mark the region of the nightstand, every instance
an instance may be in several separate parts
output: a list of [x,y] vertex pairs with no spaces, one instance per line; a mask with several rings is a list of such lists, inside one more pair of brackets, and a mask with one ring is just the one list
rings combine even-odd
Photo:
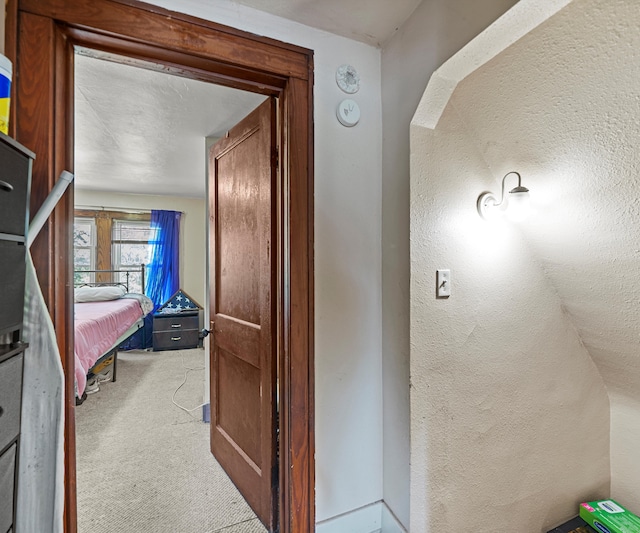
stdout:
[[200,323],[198,310],[191,310],[178,313],[155,313],[153,320],[153,351],[186,349],[199,347],[199,327]]

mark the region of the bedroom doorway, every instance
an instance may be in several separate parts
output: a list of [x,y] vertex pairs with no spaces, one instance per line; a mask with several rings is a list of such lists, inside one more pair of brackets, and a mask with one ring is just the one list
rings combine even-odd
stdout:
[[[254,532],[264,531],[260,521],[272,532],[277,526],[277,490],[270,490],[275,462],[275,417],[268,411],[257,418],[272,421],[263,443],[273,451],[261,484],[242,485],[245,478],[214,449],[217,462],[211,457],[210,430],[219,427],[215,419],[218,409],[210,409],[214,425],[203,425],[202,409],[206,352],[189,340],[205,325],[203,313],[187,311],[151,319],[126,342],[130,351],[113,351],[111,342],[100,353],[93,349],[100,341],[117,337],[115,330],[95,335],[82,319],[86,307],[92,314],[91,326],[103,320],[96,308],[107,305],[112,316],[116,302],[75,303],[76,354],[89,378],[76,407],[78,525],[80,532],[106,532],[118,529],[144,531],[158,527],[174,531],[196,531],[200,524],[214,530],[242,525]],[[174,241],[179,251],[180,277],[166,294],[180,289],[200,307],[207,306],[205,274],[207,212],[207,196],[205,164],[208,143],[228,141],[230,130],[264,101],[272,102],[275,115],[275,98],[163,73],[153,64],[144,69],[126,64],[124,56],[108,62],[77,51],[74,60],[75,110],[75,215],[83,238],[74,263],[74,279],[82,291],[96,285],[96,290],[127,286],[127,293],[145,292],[139,281],[141,264],[148,264],[152,256],[151,209],[159,216],[172,213],[179,217],[180,230]],[[104,350],[106,359],[117,358],[118,380],[112,384],[99,356]],[[251,395],[251,383],[234,383],[232,389],[241,393],[232,401],[235,406]],[[217,505],[207,506],[188,496],[192,490],[213,495]],[[266,155],[257,160],[259,172],[266,163],[268,177],[273,147],[269,145]],[[274,128],[265,128],[275,146],[275,116],[270,118]],[[124,329],[130,316],[124,314],[116,323]],[[155,462],[165,465],[160,476],[153,472]],[[134,453],[152,446],[153,456]],[[261,500],[274,503],[266,515]],[[256,486],[262,487],[260,502],[254,498]],[[171,284],[171,276],[162,276],[157,281]],[[150,292],[157,306],[166,302]],[[125,283],[125,272],[130,272],[132,283]],[[88,335],[97,340],[93,343],[83,342]],[[225,434],[234,434],[234,429],[227,427]],[[272,375],[267,373],[264,389]],[[249,134],[250,144],[257,137]],[[217,279],[213,268],[210,279]]]
[[[279,394],[282,408],[279,414],[279,433],[282,446],[278,495],[281,532],[300,532],[314,530],[313,369],[313,261],[312,52],[132,0],[81,0],[71,3],[58,0],[8,0],[5,53],[14,61],[15,76],[14,91],[11,135],[37,153],[32,182],[32,211],[36,211],[63,168],[73,171],[73,51],[90,50],[105,57],[115,54],[127,57],[129,62],[151,61],[176,74],[278,97],[282,104],[279,111],[282,186],[278,193],[283,223],[279,237],[282,244],[277,277],[283,292],[277,308],[282,320]],[[65,531],[76,532],[75,439],[73,393],[73,334],[71,266],[71,223],[73,211],[73,191],[68,192],[31,250],[47,303],[51,309],[66,370],[65,485]]]

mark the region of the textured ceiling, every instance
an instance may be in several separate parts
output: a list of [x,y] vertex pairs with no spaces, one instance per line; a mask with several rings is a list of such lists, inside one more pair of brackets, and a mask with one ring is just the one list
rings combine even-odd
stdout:
[[[257,106],[264,97],[171,75],[97,59],[76,54],[75,141],[75,161],[76,187],[86,189],[162,195],[203,196],[205,166],[204,137],[221,135]],[[261,0],[234,0],[239,3],[314,27],[375,45],[385,42],[413,12],[421,0]]]
[[381,45],[390,38],[393,34],[410,16],[422,0],[233,0],[241,4],[333,33],[374,45]]
[[75,161],[76,187],[86,189],[149,194],[203,197],[205,188],[205,137],[222,135],[264,100],[264,96],[153,71],[76,54],[75,89]]

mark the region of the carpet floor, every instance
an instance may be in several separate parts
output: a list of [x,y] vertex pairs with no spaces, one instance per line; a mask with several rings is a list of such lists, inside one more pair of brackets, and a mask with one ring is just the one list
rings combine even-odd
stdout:
[[[185,377],[185,367],[199,368],[203,366],[204,352],[200,349],[157,352],[132,351],[118,353],[117,382],[100,383],[100,391],[89,396],[82,406],[76,407],[78,527],[79,533],[266,533],[265,529],[209,451],[209,425],[201,421],[201,408],[187,414],[172,403],[172,396]],[[186,384],[176,394],[176,402],[188,408],[201,404],[204,384],[204,370],[188,372]]]

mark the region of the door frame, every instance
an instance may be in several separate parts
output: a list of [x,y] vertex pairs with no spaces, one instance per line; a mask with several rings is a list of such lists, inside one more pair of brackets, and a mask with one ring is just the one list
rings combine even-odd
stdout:
[[[32,178],[31,213],[36,213],[63,169],[73,171],[74,148],[73,143],[74,100],[73,63],[75,49],[113,60],[112,54],[126,57],[129,64],[155,63],[167,72],[280,98],[279,115],[281,189],[279,193],[282,221],[282,247],[279,279],[283,289],[278,311],[282,318],[280,364],[280,445],[279,512],[281,533],[312,532],[315,528],[314,372],[313,183],[313,51],[133,0],[8,0],[4,51],[14,64],[14,82],[12,87],[10,135],[36,153]],[[77,532],[76,466],[73,328],[72,226],[74,201],[72,188],[68,189],[30,250],[55,327],[65,375],[65,533]]]

